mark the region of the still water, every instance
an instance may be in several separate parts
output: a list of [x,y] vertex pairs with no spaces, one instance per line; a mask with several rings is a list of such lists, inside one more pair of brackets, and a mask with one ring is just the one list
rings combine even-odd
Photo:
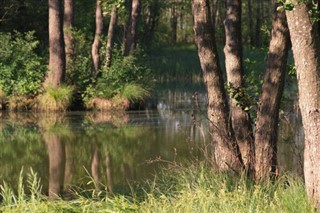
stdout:
[[[1,167],[0,178],[0,183],[6,182],[14,188],[17,187],[20,172],[23,170],[24,175],[30,172],[30,168],[40,176],[43,187],[43,192],[65,190],[70,186],[77,186],[83,189],[107,189],[113,192],[120,192],[129,188],[128,183],[144,181],[153,177],[159,169],[169,163],[186,161],[203,158],[203,154],[209,143],[208,123],[202,111],[197,108],[199,103],[203,105],[206,96],[198,95],[195,103],[191,93],[168,91],[154,103],[156,107],[151,110],[128,112],[67,112],[63,114],[55,113],[11,113],[1,112],[0,129],[0,163]],[[293,171],[301,175],[302,143],[303,135],[299,120],[289,113],[281,115],[279,151],[280,171]]]

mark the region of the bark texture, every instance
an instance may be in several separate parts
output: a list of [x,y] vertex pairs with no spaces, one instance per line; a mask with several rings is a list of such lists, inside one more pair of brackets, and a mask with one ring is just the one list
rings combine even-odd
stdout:
[[254,168],[255,180],[258,181],[268,180],[270,177],[275,175],[277,167],[277,142],[278,124],[280,101],[283,93],[284,81],[287,63],[290,38],[289,31],[286,18],[285,11],[275,11],[273,21],[271,36],[265,74],[264,75],[264,80],[259,101],[259,108],[257,114],[255,137],[255,163]]
[[137,31],[138,21],[140,13],[140,0],[132,0],[131,11],[131,13],[128,24],[128,28],[126,32],[124,55],[124,56],[128,56],[136,49]]
[[95,21],[96,25],[94,41],[93,41],[91,53],[92,53],[92,59],[94,71],[96,73],[99,71],[100,67],[100,58],[99,53],[101,46],[101,36],[103,29],[103,16],[102,9],[101,5],[100,0],[96,0],[96,4]]
[[211,21],[209,2],[206,0],[193,0],[192,7],[194,19],[194,24],[195,42],[198,49],[198,54],[208,95],[208,117],[210,121],[210,127],[214,150],[214,158],[218,171],[225,171],[230,170],[241,171],[243,167],[239,150],[232,134],[228,111],[228,104],[224,88],[222,75],[219,63],[215,41],[214,32]]
[[49,69],[45,81],[45,85],[53,87],[57,87],[64,81],[66,64],[65,57],[65,48],[63,34],[63,13],[62,0],[48,0],[49,12]]
[[117,24],[117,15],[118,17],[117,6],[115,5],[113,5],[111,15],[110,21],[108,29],[108,34],[106,48],[106,67],[110,67],[111,65],[112,50],[113,44],[114,31]]
[[[233,91],[230,92],[235,93],[241,93],[242,88],[244,83],[243,80],[243,67],[242,52],[241,19],[241,0],[226,0],[227,11],[226,18],[224,22],[226,35],[226,44],[224,50],[225,56],[225,60],[228,84]],[[242,107],[237,104],[237,100],[231,97],[230,104],[230,109],[232,122],[232,126],[234,131],[236,140],[239,147],[244,164],[248,169],[252,163],[252,153],[251,149],[253,141],[252,127],[249,114]]]
[[297,72],[297,76],[299,93],[299,102],[304,130],[305,136],[304,163],[304,174],[306,187],[308,196],[315,204],[317,208],[320,208],[320,127],[320,44],[319,33],[317,28],[317,24],[312,21],[309,15],[307,5],[304,3],[299,5],[295,5],[293,11],[286,11],[291,38],[293,54]]
[[72,30],[74,26],[74,1],[72,0],[64,0],[64,40],[65,44],[66,62],[66,70],[68,71],[71,63],[75,55],[74,39],[72,35]]

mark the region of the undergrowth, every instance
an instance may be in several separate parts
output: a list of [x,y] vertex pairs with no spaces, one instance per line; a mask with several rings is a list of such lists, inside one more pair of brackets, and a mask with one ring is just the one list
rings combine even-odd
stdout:
[[17,192],[15,194],[9,185],[5,183],[2,184],[0,193],[2,201],[0,207],[0,212],[282,212],[315,212],[314,207],[308,201],[305,191],[303,181],[299,178],[289,175],[284,175],[275,181],[256,185],[246,177],[216,173],[212,168],[203,163],[195,164],[193,163],[188,166],[184,166],[173,164],[168,168],[164,169],[151,181],[147,181],[141,186],[133,186],[131,194],[128,196],[117,194],[110,196],[107,192],[96,194],[92,193],[92,196],[83,195],[88,194],[78,189],[74,191],[74,199],[67,201],[62,199],[58,199],[51,201],[41,193],[41,188],[37,174],[31,171],[27,178],[28,195],[24,190],[23,177],[21,172]]

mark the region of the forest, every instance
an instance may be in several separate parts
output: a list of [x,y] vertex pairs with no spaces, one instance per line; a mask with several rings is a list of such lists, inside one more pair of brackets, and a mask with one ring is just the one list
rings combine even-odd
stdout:
[[[3,121],[0,125],[0,144],[7,144],[11,133],[19,135],[14,141],[22,140],[18,127],[23,119],[13,124],[8,118],[35,114],[37,134],[31,129],[23,129],[24,134],[38,144],[33,149],[39,154],[42,146],[37,143],[43,140],[47,150],[49,165],[48,190],[42,191],[37,174],[31,171],[26,180],[29,189],[24,192],[22,170],[15,186],[11,188],[5,182],[5,175],[0,175],[0,210],[6,212],[25,211],[30,203],[34,204],[31,211],[49,211],[94,212],[98,211],[135,212],[192,212],[196,211],[205,212],[316,212],[320,207],[320,111],[320,0],[224,0],[100,0],[92,1],[56,0],[0,0],[0,114]],[[112,190],[111,158],[121,163],[116,172],[122,171],[133,177],[134,162],[140,160],[139,151],[148,157],[154,145],[145,145],[147,139],[139,139],[137,127],[126,126],[131,115],[125,114],[144,112],[150,117],[149,112],[160,108],[160,96],[168,87],[182,90],[192,90],[192,94],[181,95],[191,102],[192,137],[196,138],[193,128],[208,135],[209,141],[202,150],[201,159],[189,159],[188,163],[177,163],[174,158],[162,161],[167,165],[154,180],[131,186],[131,193]],[[303,135],[301,153],[301,175],[281,169],[280,143],[282,120],[292,123],[301,123]],[[91,155],[91,174],[94,191],[88,192],[83,185],[72,192],[66,190],[59,179],[67,177],[67,163],[68,149],[76,149],[85,155]],[[63,127],[66,113],[96,112],[112,121],[112,129],[105,132],[94,125],[102,123],[92,116],[82,115],[79,119],[84,137],[73,135],[77,130],[74,126]],[[106,183],[105,190],[98,184],[101,165],[106,167]],[[144,133],[159,140],[164,137],[150,129],[142,129]],[[10,159],[15,148],[12,144],[0,156]],[[120,145],[105,144],[105,138],[124,142]],[[197,118],[202,117],[206,122],[204,131],[202,124],[197,126]],[[70,142],[72,138],[87,148],[80,148]],[[129,147],[134,151],[119,161]],[[127,132],[135,142],[131,145],[125,136]],[[176,101],[177,95],[169,91],[168,96]],[[166,124],[172,128],[178,128],[180,123]],[[54,169],[63,165],[64,170],[61,174]],[[85,140],[94,141],[92,147],[88,148]],[[202,97],[204,91],[204,104],[197,103]],[[92,154],[85,153],[84,149],[93,149]],[[106,162],[99,164],[103,155]],[[119,112],[121,118],[113,119]],[[40,153],[39,158],[47,158]],[[10,170],[6,163],[5,171]],[[67,198],[71,192],[73,198]],[[173,110],[177,111],[175,102]]]

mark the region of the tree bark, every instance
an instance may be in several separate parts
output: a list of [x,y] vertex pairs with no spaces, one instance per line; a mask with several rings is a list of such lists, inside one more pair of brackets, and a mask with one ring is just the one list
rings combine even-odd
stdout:
[[[243,70],[242,47],[241,24],[241,0],[226,0],[227,11],[226,18],[224,22],[226,35],[226,44],[224,50],[225,56],[225,60],[228,84],[233,91],[230,93],[240,93],[244,84],[243,79]],[[251,148],[253,143],[253,136],[252,131],[251,120],[249,114],[244,110],[242,106],[237,105],[237,100],[231,96],[230,103],[230,109],[232,122],[232,126],[235,134],[235,137],[241,153],[242,159],[246,168],[251,167],[252,161],[252,152]]]
[[49,10],[49,69],[44,83],[46,86],[57,87],[64,81],[66,64],[65,57],[65,48],[63,34],[63,15],[62,0],[48,0]]
[[117,24],[117,15],[118,17],[117,6],[115,5],[113,5],[111,15],[108,31],[108,34],[106,48],[106,65],[105,65],[107,68],[111,66],[112,50],[113,44],[114,30]]
[[92,51],[91,49],[92,55],[92,59],[94,71],[97,74],[100,68],[100,57],[99,53],[101,45],[101,36],[103,29],[103,16],[102,9],[101,5],[100,0],[96,0],[96,4],[95,21],[96,25],[94,41],[92,45]]
[[72,30],[74,26],[74,1],[72,0],[64,0],[64,40],[65,44],[66,62],[66,70],[69,71],[70,69],[70,65],[75,56],[74,38],[73,38],[72,34]]
[[194,24],[195,42],[198,49],[198,54],[208,95],[208,118],[210,122],[210,129],[212,137],[214,152],[214,158],[218,171],[224,171],[233,170],[238,172],[242,170],[243,166],[240,153],[232,133],[231,125],[229,121],[228,104],[224,87],[221,69],[220,66],[215,41],[214,30],[212,26],[210,12],[209,4],[208,0],[193,0],[192,7],[194,19]]
[[[283,93],[284,81],[287,63],[288,53],[290,40],[288,27],[286,18],[285,11],[275,11],[274,14],[271,36],[265,74],[264,75],[264,84],[263,82],[259,103],[259,108],[257,114],[255,137],[255,163],[254,167],[255,173],[254,173],[256,182],[266,180],[275,175],[277,167],[277,142],[278,124],[280,101]],[[276,3],[275,9],[278,5]]]
[[254,44],[254,36],[253,25],[254,27],[253,22],[253,17],[252,8],[252,4],[251,0],[247,0],[248,12],[248,22],[249,26],[248,24],[249,30],[249,43],[253,48]]
[[320,209],[320,151],[320,86],[320,44],[319,35],[316,22],[312,21],[308,11],[308,6],[304,3],[300,4],[295,4],[294,9],[286,12],[288,20],[288,24],[290,32],[292,44],[292,47],[297,74],[299,95],[299,102],[304,130],[305,136],[304,161],[304,173],[305,181],[308,197],[314,202],[316,207]]
[[129,20],[128,28],[126,32],[124,55],[125,56],[129,56],[136,48],[137,33],[138,21],[140,13],[140,0],[132,0],[131,9],[131,14]]
[[255,47],[260,48],[261,46],[261,11],[262,3],[261,1],[263,0],[258,0],[257,2],[256,19],[255,40]]

